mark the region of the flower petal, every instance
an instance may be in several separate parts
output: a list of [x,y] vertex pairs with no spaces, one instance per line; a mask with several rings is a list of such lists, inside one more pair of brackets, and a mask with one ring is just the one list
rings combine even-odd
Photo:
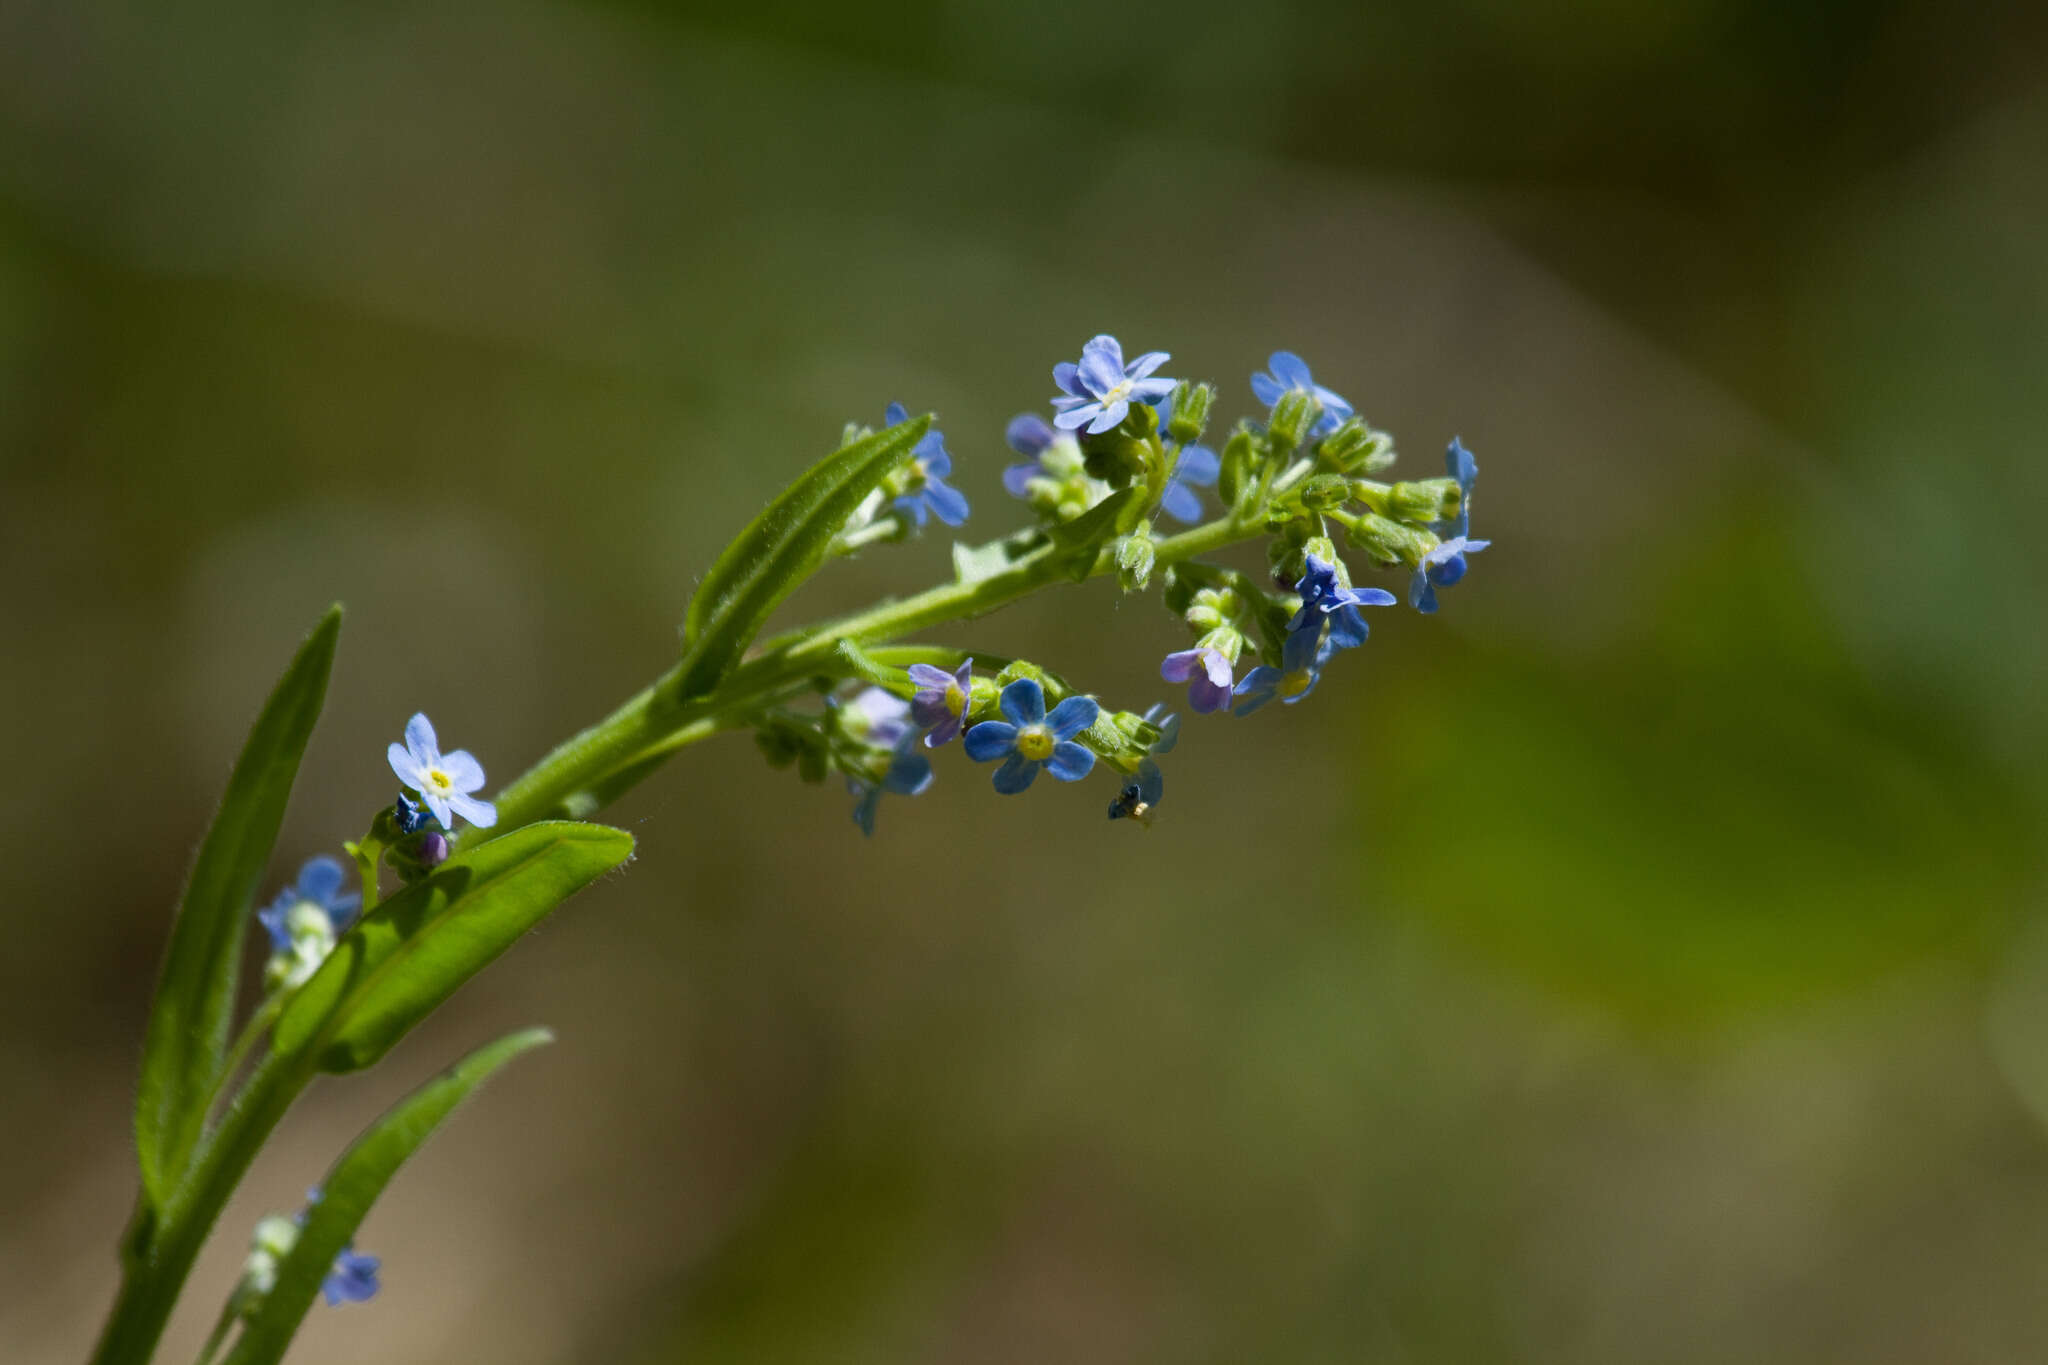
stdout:
[[970,759],[977,762],[986,762],[1015,750],[1018,729],[1015,725],[1000,721],[986,721],[973,725],[965,734],[964,749]]
[[1256,399],[1262,404],[1270,408],[1277,403],[1282,395],[1287,391],[1287,387],[1264,371],[1252,374],[1250,383]]
[[885,409],[885,424],[892,427],[906,421],[908,417],[907,409],[899,402],[891,401]]
[[931,726],[923,741],[927,748],[937,748],[949,743],[963,731],[963,718],[948,711],[936,723]]
[[1124,368],[1125,376],[1132,379],[1142,379],[1150,375],[1170,359],[1169,353],[1155,351],[1143,354],[1128,362]]
[[992,780],[995,791],[1006,795],[1017,794],[1027,789],[1035,780],[1041,767],[1040,763],[1024,759],[1020,754],[1013,754],[994,773]]
[[1394,594],[1382,588],[1369,587],[1350,589],[1350,599],[1353,605],[1362,606],[1379,606],[1394,605],[1398,602]]
[[1200,497],[1190,487],[1176,479],[1167,485],[1160,503],[1161,510],[1182,524],[1192,524],[1202,520],[1203,508]]
[[1314,385],[1310,369],[1300,356],[1290,351],[1273,352],[1269,357],[1269,368],[1274,377],[1289,388],[1313,389]]
[[1197,678],[1191,683],[1189,691],[1189,702],[1191,709],[1200,714],[1210,714],[1227,706],[1231,701],[1233,690],[1227,674],[1220,684],[1207,677]]
[[433,726],[424,713],[416,713],[408,722],[405,728],[405,746],[421,767],[433,766],[438,762],[439,756],[438,742]]
[[1032,462],[1011,464],[1004,469],[1002,480],[1005,489],[1011,496],[1022,499],[1029,496],[1029,484],[1032,479],[1040,477],[1043,471],[1038,463]]
[[1086,776],[1094,766],[1096,755],[1081,744],[1069,740],[1058,744],[1045,764],[1053,777],[1059,780],[1071,782]]
[[404,745],[394,742],[387,747],[387,759],[394,773],[406,787],[419,791],[424,781],[424,775],[420,764]]
[[1046,719],[1046,723],[1056,739],[1065,740],[1095,724],[1100,712],[1099,704],[1092,698],[1083,696],[1071,696],[1059,704]]
[[1004,688],[1000,698],[1000,710],[1011,722],[1020,727],[1038,724],[1045,719],[1044,691],[1038,681],[1028,677],[1015,680]]
[[1051,445],[1055,438],[1054,431],[1037,413],[1023,413],[1012,419],[1006,428],[1005,439],[1010,448],[1023,456],[1034,457]]
[[485,785],[486,779],[484,771],[479,762],[467,750],[458,750],[443,757],[440,767],[448,774],[456,790],[465,793],[473,792]]
[[298,874],[295,885],[300,897],[326,905],[339,890],[347,874],[339,861],[328,855],[319,855],[305,862]]
[[1174,478],[1184,484],[1205,487],[1213,486],[1218,480],[1220,472],[1220,459],[1216,452],[1206,446],[1192,445],[1182,449],[1174,473]]
[[[464,793],[455,793],[448,798],[448,803],[455,813],[460,815],[478,828],[489,828],[497,823],[497,814],[494,804]],[[443,818],[444,825],[450,824],[450,820]]]
[[1177,381],[1164,378],[1146,378],[1133,381],[1129,391],[1132,398],[1137,401],[1148,404],[1155,404],[1169,397],[1177,387]]
[[967,519],[970,509],[966,497],[958,490],[945,483],[935,475],[928,478],[923,498],[936,517],[947,526],[959,526]]
[[1080,385],[1077,366],[1072,362],[1063,361],[1054,366],[1053,375],[1057,387],[1068,396],[1081,396],[1086,392]]
[[909,678],[921,688],[937,688],[942,690],[954,680],[954,675],[937,666],[921,662],[909,665],[907,671]]
[[1410,605],[1415,609],[1426,614],[1437,612],[1438,606],[1434,587],[1423,568],[1418,567],[1412,575],[1409,596]]
[[1079,428],[1104,411],[1100,403],[1091,401],[1070,408],[1057,414],[1054,420],[1054,425],[1061,430],[1073,430]]
[[1113,429],[1123,421],[1129,410],[1129,402],[1123,399],[1119,399],[1101,406],[1101,411],[1087,427],[1089,434],[1098,434]]
[[450,802],[441,796],[421,789],[420,793],[422,801],[444,827],[452,829],[454,818]]
[[1100,349],[1089,349],[1084,351],[1079,363],[1078,380],[1087,391],[1098,398],[1122,383],[1125,378],[1119,357],[1113,357],[1110,352]]

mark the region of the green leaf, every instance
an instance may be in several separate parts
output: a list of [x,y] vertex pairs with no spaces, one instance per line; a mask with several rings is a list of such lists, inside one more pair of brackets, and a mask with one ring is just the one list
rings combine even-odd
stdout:
[[270,1365],[280,1359],[315,1299],[337,1255],[351,1242],[365,1216],[398,1170],[454,1110],[489,1077],[518,1055],[554,1040],[548,1029],[534,1028],[509,1035],[474,1052],[400,1102],[376,1122],[345,1152],[321,1184],[321,1198],[308,1209],[303,1227],[280,1268],[277,1281],[243,1331],[228,1359],[229,1365]]
[[195,859],[175,920],[145,1038],[136,1114],[138,1159],[146,1198],[159,1208],[181,1177],[203,1131],[206,1112],[224,1065],[246,922],[271,854],[305,746],[322,708],[342,616],[337,604],[316,624],[260,713],[231,775],[223,801]]
[[349,1072],[372,1064],[418,1022],[573,893],[626,861],[635,843],[625,832],[593,824],[542,822],[520,828],[449,859],[431,875],[389,898],[344,935],[330,956],[286,1004],[273,1033],[272,1050],[280,1055],[311,1048],[321,1069]]
[[1144,495],[1144,490],[1132,485],[1113,493],[1075,519],[1047,528],[1054,547],[1052,553],[1071,576],[1077,579],[1088,578],[1102,546],[1123,529],[1120,523],[1127,510]]
[[701,583],[688,608],[678,697],[687,699],[710,691],[739,658],[774,608],[823,563],[833,539],[867,495],[903,462],[932,425],[929,413],[872,434],[826,457],[785,490],[727,547]]

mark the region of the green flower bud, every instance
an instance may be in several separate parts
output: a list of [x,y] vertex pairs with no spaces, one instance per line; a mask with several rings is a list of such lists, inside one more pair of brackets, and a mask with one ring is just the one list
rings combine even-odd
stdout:
[[1207,383],[1188,384],[1184,380],[1172,396],[1168,431],[1174,441],[1183,445],[1199,442],[1205,432],[1209,413],[1215,394],[1213,386]]
[[1319,442],[1318,455],[1325,463],[1342,472],[1351,473],[1377,471],[1393,463],[1394,457],[1391,437],[1385,433],[1373,430],[1360,418],[1352,416]]
[[1346,525],[1346,538],[1349,543],[1367,554],[1377,564],[1389,566],[1403,564],[1411,566],[1419,563],[1438,542],[1432,533],[1365,511]]
[[1407,522],[1430,523],[1455,517],[1462,496],[1456,480],[1448,478],[1435,478],[1421,481],[1394,483],[1388,491],[1386,513],[1394,519]]
[[1053,690],[1052,686],[1044,671],[1036,665],[1024,660],[1014,660],[997,674],[994,683],[998,691],[1021,678],[1030,678],[1040,683],[1050,696]]
[[1258,450],[1256,438],[1249,428],[1241,424],[1227,441],[1220,456],[1219,495],[1226,506],[1234,508],[1252,485]]
[[1310,511],[1327,512],[1338,510],[1351,499],[1351,483],[1343,475],[1325,473],[1311,476],[1299,486],[1299,495],[1302,505]]
[[1269,432],[1276,447],[1289,452],[1299,446],[1304,435],[1321,416],[1322,405],[1312,392],[1305,389],[1292,389],[1283,394],[1272,410],[1269,426]]
[[970,722],[994,718],[1000,714],[1000,696],[1001,688],[996,680],[976,674],[972,679],[966,715]]
[[1156,553],[1153,540],[1141,530],[1119,540],[1116,555],[1120,584],[1125,592],[1142,590],[1148,583],[1156,563]]

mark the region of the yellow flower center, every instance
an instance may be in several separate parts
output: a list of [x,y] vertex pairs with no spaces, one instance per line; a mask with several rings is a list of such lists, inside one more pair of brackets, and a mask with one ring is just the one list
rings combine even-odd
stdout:
[[446,772],[438,768],[427,768],[423,775],[427,783],[436,791],[442,793],[452,792],[454,788],[453,778]]
[[1306,691],[1313,681],[1313,675],[1309,670],[1303,669],[1286,673],[1280,681],[1278,689],[1282,697],[1295,697]]
[[1043,761],[1050,757],[1057,743],[1050,731],[1040,724],[1021,728],[1017,740],[1017,752],[1029,761]]
[[1106,406],[1119,401],[1129,401],[1132,389],[1132,381],[1125,379],[1110,387],[1101,397],[1099,401]]
[[956,681],[948,685],[944,699],[947,709],[952,715],[959,716],[965,711],[968,699],[965,692]]

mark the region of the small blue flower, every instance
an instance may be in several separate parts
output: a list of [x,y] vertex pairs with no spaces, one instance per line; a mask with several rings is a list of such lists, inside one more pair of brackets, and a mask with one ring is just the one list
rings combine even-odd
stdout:
[[1284,643],[1280,668],[1262,665],[1254,669],[1237,684],[1235,715],[1241,717],[1251,714],[1277,697],[1287,704],[1297,703],[1311,694],[1317,684],[1329,655],[1319,647],[1320,627],[1291,632]]
[[1391,593],[1379,588],[1346,588],[1340,583],[1335,565],[1311,553],[1306,558],[1306,571],[1295,587],[1302,599],[1302,605],[1290,622],[1290,632],[1317,631],[1326,618],[1330,624],[1330,645],[1334,651],[1361,645],[1369,635],[1369,628],[1358,607],[1394,605],[1397,600]]
[[1166,352],[1149,352],[1125,364],[1117,338],[1100,334],[1085,344],[1079,363],[1062,362],[1054,367],[1054,380],[1062,392],[1052,403],[1058,411],[1053,424],[1062,431],[1085,427],[1090,434],[1100,434],[1122,423],[1133,403],[1154,404],[1170,395],[1178,381],[1148,377],[1170,358]]
[[1170,653],[1162,660],[1161,675],[1164,681],[1189,684],[1189,705],[1197,714],[1210,714],[1229,705],[1233,692],[1233,670],[1231,662],[1221,651],[1211,647],[1198,647]]
[[366,1301],[375,1296],[380,1287],[378,1276],[380,1261],[378,1257],[355,1253],[351,1242],[343,1247],[322,1283],[322,1290],[329,1306]]
[[338,935],[346,928],[361,903],[361,894],[340,892],[346,873],[340,861],[321,854],[304,863],[293,886],[282,890],[271,904],[256,913],[259,921],[268,934],[275,953],[290,953],[294,947],[289,920],[292,912],[302,904],[309,904],[325,912],[334,934]]
[[927,730],[924,741],[927,748],[937,748],[949,742],[960,734],[971,697],[972,659],[967,659],[953,673],[929,664],[913,664],[908,668],[909,679],[918,686],[910,703],[913,722]]
[[1043,690],[1037,680],[1025,678],[1010,683],[1001,693],[1000,706],[1007,721],[984,721],[968,730],[964,746],[969,757],[978,763],[1009,756],[992,778],[997,792],[1016,795],[1030,786],[1044,766],[1059,780],[1073,782],[1087,775],[1094,765],[1095,755],[1072,737],[1094,724],[1100,711],[1097,702],[1084,696],[1070,696],[1047,715]]
[[1215,452],[1204,446],[1195,445],[1182,448],[1172,476],[1162,496],[1161,509],[1182,524],[1194,524],[1203,518],[1202,501],[1195,489],[1212,487],[1218,482],[1221,462]]
[[1277,351],[1269,356],[1269,371],[1252,374],[1251,386],[1257,399],[1271,410],[1288,391],[1301,390],[1311,392],[1322,404],[1322,413],[1308,434],[1313,439],[1327,435],[1355,413],[1352,405],[1338,394],[1314,382],[1310,369],[1297,354],[1287,351]]
[[1409,598],[1411,606],[1423,613],[1434,613],[1438,608],[1436,593],[1438,587],[1448,588],[1459,582],[1468,570],[1467,556],[1487,549],[1491,545],[1489,540],[1476,540],[1460,535],[1444,541],[1431,550],[1414,570],[1411,579]]
[[916,747],[915,732],[906,729],[897,739],[890,754],[888,767],[879,782],[848,776],[848,791],[857,798],[852,818],[865,835],[872,837],[877,811],[884,793],[912,796],[920,794],[935,780],[930,760]]
[[1448,475],[1457,482],[1461,493],[1459,512],[1456,517],[1437,524],[1438,534],[1449,537],[1465,537],[1469,535],[1471,496],[1478,472],[1476,458],[1455,436],[1446,450],[1446,466]]
[[387,750],[388,763],[403,784],[418,794],[444,827],[451,830],[457,813],[479,827],[490,827],[497,821],[495,806],[472,795],[486,784],[485,773],[478,761],[464,749],[442,756],[433,726],[424,714],[415,714],[405,728],[405,744],[392,743]]
[[[960,526],[969,515],[969,505],[964,495],[944,482],[944,476],[951,473],[952,461],[944,446],[942,434],[934,427],[912,448],[912,459],[922,484],[917,490],[897,498],[893,504],[896,510],[912,517],[917,527],[925,526],[928,512],[947,526]],[[885,425],[891,427],[908,420],[908,413],[901,403],[891,402],[885,410]]]
[[1012,497],[1028,498],[1030,479],[1045,477],[1057,477],[1044,468],[1041,457],[1056,441],[1064,438],[1035,413],[1024,413],[1014,418],[1006,430],[1006,442],[1014,452],[1025,457],[1025,461],[1007,466],[1003,474],[1004,487]]

